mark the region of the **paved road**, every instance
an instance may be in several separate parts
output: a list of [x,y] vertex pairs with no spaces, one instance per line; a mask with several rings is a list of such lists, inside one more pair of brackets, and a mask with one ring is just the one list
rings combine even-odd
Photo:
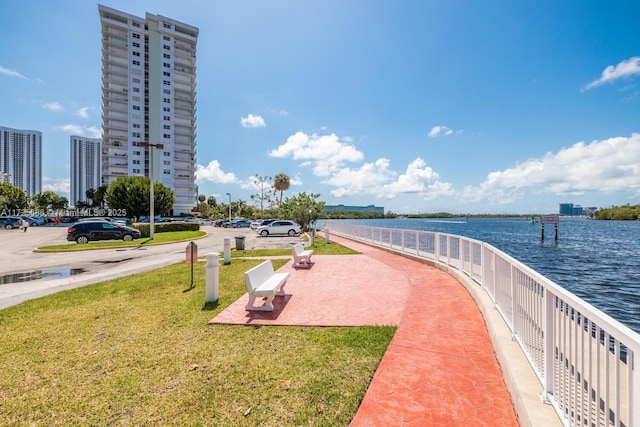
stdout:
[[[45,226],[41,227],[30,227],[26,233],[18,230],[0,230],[0,309],[31,299],[59,291],[85,285],[112,278],[152,269],[185,260],[185,253],[188,242],[142,247],[119,248],[60,253],[42,253],[34,252],[35,248],[43,246],[68,243],[66,239],[66,226]],[[225,229],[202,225],[202,230],[207,231],[208,235],[201,239],[194,240],[200,256],[213,252],[222,253],[224,249],[224,237],[231,237],[231,247],[235,248],[235,236],[245,235],[245,248],[248,253],[251,249],[268,248],[288,248],[300,241],[301,237],[261,237],[249,229]],[[35,272],[38,277],[45,273],[45,278],[14,283],[7,283]],[[71,269],[80,269],[84,271],[80,274],[70,275]]]

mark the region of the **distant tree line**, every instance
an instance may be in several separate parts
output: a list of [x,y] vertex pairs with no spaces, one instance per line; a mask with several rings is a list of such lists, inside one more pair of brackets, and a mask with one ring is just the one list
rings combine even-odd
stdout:
[[609,208],[600,209],[594,212],[593,215],[594,218],[600,220],[640,220],[640,205],[632,205],[628,204],[623,206],[613,206]]
[[337,210],[323,211],[319,213],[319,218],[324,219],[369,219],[392,218],[396,216],[396,215],[392,213],[383,214],[383,213],[368,211],[357,211]]

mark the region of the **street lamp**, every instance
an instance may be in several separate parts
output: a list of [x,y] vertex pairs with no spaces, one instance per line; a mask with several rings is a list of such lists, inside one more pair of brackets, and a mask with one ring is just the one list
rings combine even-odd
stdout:
[[226,193],[229,197],[229,221],[231,221],[231,195],[230,193]]
[[153,153],[155,148],[162,149],[164,148],[164,144],[153,144],[145,142],[140,142],[139,146],[143,147],[147,147],[149,150],[149,169],[150,191],[150,232],[149,236],[150,240],[154,240],[154,219],[155,215],[154,210],[154,164]]

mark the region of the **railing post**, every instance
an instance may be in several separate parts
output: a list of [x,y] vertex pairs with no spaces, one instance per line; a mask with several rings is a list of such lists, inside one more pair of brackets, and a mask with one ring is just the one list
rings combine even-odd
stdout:
[[640,374],[639,355],[636,349],[627,353],[627,369],[632,373],[629,376],[632,384],[628,387],[630,395],[629,398],[629,402],[627,410],[628,412],[629,426],[634,426],[638,425],[639,421],[638,413],[637,412],[640,407]]
[[517,312],[518,308],[516,295],[517,295],[516,285],[514,277],[515,276],[514,271],[515,266],[511,265],[510,268],[509,286],[509,290],[511,298],[511,311],[512,339],[515,340],[517,335],[518,325],[518,320]]
[[551,400],[550,396],[553,395],[554,379],[555,375],[554,370],[554,357],[555,327],[554,323],[555,297],[549,292],[547,288],[543,288],[544,295],[543,314],[543,323],[542,327],[544,332],[543,345],[543,368],[544,372],[541,373],[543,378],[542,384],[543,390],[541,397],[544,402],[549,403]]

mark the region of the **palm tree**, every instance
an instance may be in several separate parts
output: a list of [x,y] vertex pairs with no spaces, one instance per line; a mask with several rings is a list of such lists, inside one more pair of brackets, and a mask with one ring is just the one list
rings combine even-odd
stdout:
[[288,189],[289,189],[290,185],[290,179],[287,174],[282,173],[278,173],[275,177],[273,186],[275,190],[280,192],[280,204],[282,204],[282,202],[283,192]]
[[204,203],[206,199],[206,196],[204,194],[200,194],[198,197],[198,201],[201,203]]
[[108,186],[106,185],[101,185],[95,190],[94,195],[92,199],[92,207],[97,207],[104,208],[105,202],[106,193]]
[[89,188],[85,193],[86,198],[91,201],[91,204],[87,203],[87,206],[89,206],[93,205],[96,192],[96,189],[92,188]]

